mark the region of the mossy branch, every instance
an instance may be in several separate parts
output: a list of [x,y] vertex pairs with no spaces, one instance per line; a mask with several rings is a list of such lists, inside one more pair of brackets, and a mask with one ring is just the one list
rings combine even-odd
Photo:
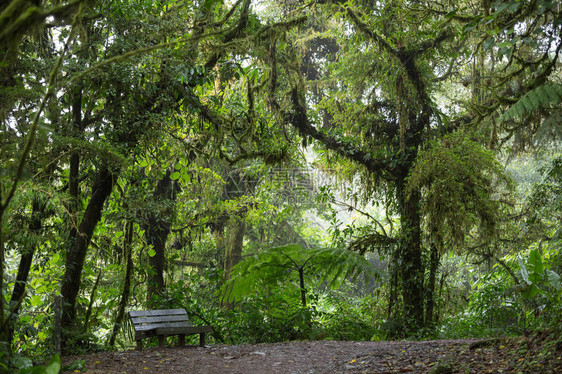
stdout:
[[38,6],[30,4],[29,0],[14,0],[1,12],[0,17],[0,41],[9,45],[17,41],[17,35],[26,32],[35,25],[42,22],[47,18],[52,16],[59,20],[69,18],[71,18],[73,12],[77,10],[85,0],[76,0],[72,1],[67,4],[58,6],[45,12]]
[[115,63],[125,61],[134,56],[146,53],[152,51],[166,48],[185,43],[190,43],[221,34],[220,30],[219,32],[215,32],[198,35],[188,38],[183,38],[170,42],[166,42],[130,51],[120,55],[112,57],[97,64],[79,73],[70,79],[68,83],[71,84],[76,83],[87,75],[105,66]]

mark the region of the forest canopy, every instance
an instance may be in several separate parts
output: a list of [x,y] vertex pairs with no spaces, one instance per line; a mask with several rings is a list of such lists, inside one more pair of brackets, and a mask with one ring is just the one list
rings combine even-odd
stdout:
[[447,338],[515,334],[534,328],[562,328],[561,246],[562,188],[562,80],[560,60],[562,21],[559,2],[547,0],[448,1],[273,1],[11,0],[0,4],[0,338],[2,367],[10,370],[16,356],[51,357],[54,352],[56,300],[61,300],[62,352],[67,354],[96,349],[132,346],[126,315],[129,310],[185,308],[193,322],[212,326],[211,341],[231,343],[308,339],[379,340],[409,337]]

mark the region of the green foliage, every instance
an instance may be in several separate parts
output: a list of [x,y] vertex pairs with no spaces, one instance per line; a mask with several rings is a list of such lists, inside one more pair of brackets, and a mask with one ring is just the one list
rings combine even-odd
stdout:
[[[52,372],[57,361],[33,370],[30,360],[53,355],[53,296],[58,294],[64,271],[80,268],[75,324],[65,336],[69,354],[101,349],[111,329],[125,285],[125,249],[131,249],[133,266],[127,309],[147,308],[147,279],[155,272],[146,264],[159,256],[145,229],[163,223],[169,231],[160,243],[165,251],[164,290],[156,295],[153,307],[186,307],[196,323],[214,325],[211,340],[233,343],[332,338],[356,340],[402,336],[409,322],[391,309],[402,302],[399,292],[408,285],[396,280],[392,291],[375,283],[372,266],[362,257],[343,248],[349,245],[361,251],[376,248],[390,259],[401,249],[397,237],[407,238],[411,227],[400,227],[403,179],[410,172],[408,193],[422,192],[421,218],[415,213],[411,222],[423,221],[420,243],[441,239],[442,249],[484,248],[486,264],[466,265],[467,261],[483,261],[476,256],[457,259],[456,269],[470,268],[470,274],[451,274],[450,262],[438,268],[437,317],[444,318],[442,332],[475,337],[560,320],[560,221],[562,160],[558,159],[529,197],[516,220],[502,210],[502,187],[509,184],[495,153],[480,146],[472,134],[462,134],[467,122],[507,143],[518,130],[505,125],[520,118],[522,125],[545,117],[535,142],[559,133],[561,88],[549,75],[559,74],[559,64],[550,61],[559,41],[555,1],[545,0],[530,3],[497,1],[488,9],[458,7],[446,15],[429,4],[413,9],[399,2],[383,2],[375,9],[362,3],[330,4],[321,2],[289,12],[297,17],[289,21],[282,3],[256,15],[246,0],[233,3],[216,0],[198,2],[46,1],[13,0],[0,7],[0,196],[6,200],[14,179],[22,180],[8,207],[0,206],[1,312],[6,315],[21,255],[35,250],[19,312],[9,316],[14,338],[2,347],[0,365],[10,372]],[[303,114],[333,151],[314,149],[322,167],[354,185],[341,193],[349,209],[368,204],[369,226],[342,221],[328,186],[323,204],[332,213],[326,228],[311,224],[310,215],[323,215],[314,200],[316,188],[308,172],[297,171],[304,188],[283,180],[283,169],[309,168],[311,133],[293,127]],[[225,221],[245,216],[244,257],[225,285],[223,277]],[[85,263],[66,263],[82,222],[99,215],[99,222],[81,256]],[[84,214],[96,189],[99,171],[107,167],[112,171],[113,191],[94,214]],[[175,188],[166,199],[155,199],[155,188],[168,171]],[[299,113],[286,93],[296,85],[306,111]],[[492,131],[488,126],[493,112],[516,100]],[[123,349],[132,345],[129,331],[124,327],[115,344]],[[232,173],[243,175],[239,191],[227,191]],[[516,285],[511,274],[491,261],[499,256],[521,281]],[[366,277],[378,297],[360,294]],[[420,288],[424,285],[424,264],[417,271]],[[449,89],[467,97],[457,100],[447,97]],[[59,50],[68,37],[70,55]],[[37,138],[26,147],[26,139],[37,129]],[[322,248],[331,231],[333,248]],[[226,300],[235,301],[233,311],[220,304]],[[33,208],[34,200],[41,200],[40,215]],[[421,254],[423,264],[426,248],[420,246],[414,255]],[[53,97],[41,106],[48,88]],[[74,17],[79,6],[85,17]],[[127,240],[124,227],[133,227]],[[38,217],[40,229],[30,227]]]
[[423,191],[423,201],[422,212],[425,217],[429,232],[440,236],[443,242],[462,245],[468,232],[475,228],[479,230],[482,240],[487,241],[497,237],[497,224],[500,206],[495,194],[497,189],[503,183],[510,188],[511,184],[502,166],[497,160],[494,154],[469,138],[464,133],[454,133],[437,142],[432,142],[428,148],[421,151],[409,177],[408,188],[409,193],[418,189]]
[[[359,296],[357,292],[358,286],[351,282],[346,282],[336,291],[325,289],[311,289],[307,291],[308,304],[305,308],[299,300],[300,290],[289,282],[280,283],[267,289],[264,288],[236,303],[235,309],[223,308],[216,296],[222,281],[221,272],[213,268],[198,274],[194,273],[177,282],[168,289],[167,302],[159,305],[163,307],[186,307],[193,324],[210,324],[214,330],[209,336],[209,342],[216,342],[236,344],[245,343],[268,343],[299,339],[369,340],[375,332],[372,321],[374,317],[373,312],[380,302],[374,295]],[[196,343],[196,337],[192,337],[192,344]],[[189,289],[190,293],[186,294],[184,289]]]
[[[464,264],[462,270],[453,277],[461,277],[460,283],[457,288],[468,288],[467,292],[468,298],[460,307],[452,313],[445,315],[436,329],[430,336],[434,338],[442,339],[467,338],[472,337],[476,338],[520,333],[526,328],[523,311],[523,303],[519,295],[518,288],[514,286],[513,280],[500,264],[495,264],[486,272],[479,276],[475,269],[467,268]],[[469,277],[463,279],[463,275]],[[462,303],[463,298],[458,301]],[[472,270],[467,273],[466,270]]]
[[63,366],[63,371],[81,372],[86,371],[85,364],[85,360],[83,359],[77,359],[77,360],[72,363],[72,364]]
[[0,352],[0,373],[23,374],[59,374],[61,367],[61,361],[59,356],[56,353],[47,364],[34,366],[32,360],[28,357],[17,355],[10,357],[4,352]]
[[[504,267],[498,263],[492,266],[491,270],[480,276],[472,286],[468,303],[465,309],[444,319],[436,333],[438,338],[451,338],[480,337],[519,334],[530,329],[559,328],[559,321],[562,314],[561,302],[562,291],[559,274],[552,269],[552,257],[546,252],[544,257],[537,250],[531,249],[526,258],[509,256],[502,259],[507,266],[515,269],[518,276],[517,282],[506,272]],[[554,258],[558,257],[558,251],[553,251]],[[545,257],[550,260],[545,263]]]
[[[526,262],[519,259],[520,268],[519,273],[523,282],[523,288],[521,291],[521,295],[525,304],[525,309],[528,314],[534,314],[535,318],[540,313],[545,315],[551,317],[550,321],[558,321],[562,311],[561,305],[562,299],[562,288],[560,276],[557,272],[551,269],[552,265],[549,261],[546,265],[543,261],[543,257],[538,250],[533,249],[529,252],[529,256]],[[538,317],[534,323],[538,325],[543,323]],[[555,258],[559,256],[559,250],[554,251]]]
[[[522,259],[519,259],[520,273],[522,279],[526,286],[522,293],[523,297],[527,299],[531,299],[541,293],[539,285],[544,280],[545,276],[542,259],[537,250],[531,250],[527,264],[524,263]],[[559,285],[559,276],[558,278],[558,287]]]
[[556,222],[556,218],[562,214],[562,157],[558,156],[552,160],[551,164],[542,168],[542,180],[534,185],[529,196],[527,198],[526,205],[530,208],[531,212],[530,223],[536,223],[543,222],[557,231]]
[[280,282],[293,281],[299,281],[299,272],[303,271],[307,282],[312,281],[316,284],[325,282],[331,287],[337,287],[346,279],[356,280],[360,276],[374,275],[374,267],[361,256],[345,249],[331,248],[305,248],[296,244],[284,246],[269,248],[243,260],[233,268],[232,277],[225,285],[223,289],[224,296],[230,301],[238,301],[257,292],[262,289],[272,287]]
[[311,303],[315,306],[317,325],[315,325],[314,338],[318,338],[332,340],[360,340],[365,341],[372,340],[373,336],[378,332],[373,321],[377,319],[376,306],[380,301],[378,298],[372,295],[367,295],[362,297],[346,295],[345,292],[338,293],[330,292],[319,294]]
[[[270,293],[248,298],[237,305],[236,311],[226,313],[227,318],[224,322],[223,327],[227,336],[236,343],[267,343],[306,339],[310,337],[314,313],[311,309],[303,307],[298,298],[298,290],[292,287],[286,287],[280,286]],[[231,320],[238,320],[232,325]],[[227,317],[232,312],[232,317]]]
[[28,369],[20,369],[20,374],[59,374],[61,367],[61,362],[59,356],[55,354],[55,356],[44,366],[35,366]]
[[558,106],[562,101],[562,84],[549,83],[549,84],[542,85],[526,93],[500,117],[500,121],[508,121],[517,118],[523,118],[530,115],[535,111],[544,109],[548,109],[552,106]]

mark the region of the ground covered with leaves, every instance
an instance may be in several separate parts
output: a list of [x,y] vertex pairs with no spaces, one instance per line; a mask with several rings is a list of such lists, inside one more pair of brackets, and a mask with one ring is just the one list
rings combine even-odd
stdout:
[[94,373],[287,373],[294,374],[343,373],[401,373],[405,372],[422,373],[562,373],[562,343],[547,332],[526,337],[506,339],[372,342],[314,341],[297,341],[273,344],[239,345],[213,345],[205,347],[189,346],[185,348],[170,347],[99,353],[82,356],[64,357],[63,362],[65,373],[81,372]]

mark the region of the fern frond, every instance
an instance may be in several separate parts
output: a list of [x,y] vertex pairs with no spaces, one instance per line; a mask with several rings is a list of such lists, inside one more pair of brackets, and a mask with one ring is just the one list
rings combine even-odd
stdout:
[[562,108],[554,110],[544,121],[540,126],[535,135],[534,139],[536,144],[547,144],[553,142],[562,141]]
[[292,280],[297,280],[299,268],[303,268],[307,285],[312,281],[328,284],[333,288],[337,287],[346,279],[356,280],[361,274],[367,277],[374,275],[376,270],[364,257],[347,249],[335,248],[304,248],[296,243],[283,246],[266,249],[252,256],[246,258],[234,267],[231,272],[231,279],[223,286],[222,295],[230,301],[238,301],[246,297],[259,292],[266,288],[274,286],[281,282],[286,282]]
[[550,107],[552,105],[559,105],[562,101],[562,85],[553,83],[540,86],[535,89],[528,92],[522,97],[500,117],[500,121],[507,121],[515,118],[519,118],[529,114],[534,111]]

